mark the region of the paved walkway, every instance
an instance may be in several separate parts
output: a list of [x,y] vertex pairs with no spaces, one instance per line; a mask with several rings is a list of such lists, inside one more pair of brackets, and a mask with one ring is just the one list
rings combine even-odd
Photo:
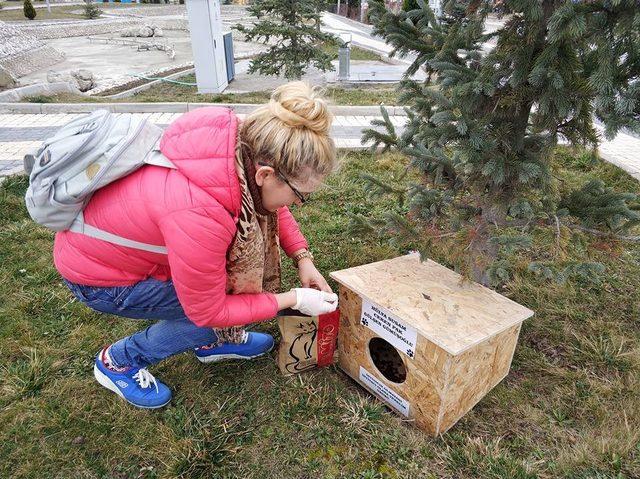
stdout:
[[[323,31],[339,36],[342,34],[348,34],[351,38],[351,45],[373,51],[384,56],[388,56],[393,49],[393,47],[387,44],[383,38],[372,34],[373,26],[364,24],[360,22],[329,12],[322,12]],[[485,22],[485,33],[493,32],[499,28],[504,24],[504,19],[499,19],[491,15]],[[416,54],[410,54],[404,57],[398,55],[393,59],[402,64],[410,64],[416,59]],[[485,43],[483,49],[488,51],[495,46],[495,39]]]
[[[44,139],[52,135],[61,126],[83,114],[0,114],[0,177],[22,172],[22,158],[28,152],[36,149]],[[360,143],[362,130],[369,127],[375,116],[335,116],[332,134],[339,148],[356,149],[367,148]],[[162,127],[166,126],[182,113],[140,113],[139,115],[149,117],[150,121]],[[396,127],[402,127],[406,118],[402,116],[393,116],[392,121]],[[244,118],[245,114],[238,114],[240,118]]]
[[[57,114],[0,114],[0,177],[22,172],[22,158],[28,152],[36,149],[45,138],[52,135],[60,126],[83,114],[77,113],[61,113]],[[640,181],[640,138],[620,132],[617,137],[611,141],[602,141],[600,148],[600,154],[603,159],[623,169]],[[363,149],[369,145],[361,145],[362,131],[370,126],[372,120],[381,117],[366,115],[355,115],[342,114],[335,117],[332,133],[339,148],[352,149]],[[183,113],[136,113],[147,117],[155,124],[164,127]],[[391,120],[400,132],[407,118],[403,116],[391,116]],[[239,118],[244,118],[244,114],[238,113]]]
[[[24,154],[38,147],[41,141],[52,134],[59,127],[77,117],[81,113],[45,113],[50,106],[46,104],[35,110],[39,106],[34,104],[32,110],[40,113],[24,114],[12,113],[0,114],[0,177],[21,172],[22,168],[22,158]],[[600,147],[600,154],[603,159],[622,168],[640,181],[640,138],[621,132],[613,141],[603,141]],[[362,24],[328,12],[323,12],[324,29],[333,33],[350,33],[353,44],[376,51],[386,56],[392,48],[381,39],[371,34],[371,26]],[[338,147],[351,149],[366,148],[360,142],[363,130],[369,127],[372,120],[380,117],[367,115],[359,116],[358,107],[351,109],[342,108],[337,114],[332,132]],[[183,113],[139,113],[150,117],[151,121],[161,126],[165,126]],[[404,116],[391,116],[393,122],[400,130],[406,120]],[[500,20],[487,23],[487,31],[494,30],[500,26]],[[163,105],[151,105],[154,111],[163,110]],[[397,59],[404,63],[412,61],[412,57]],[[180,111],[167,106],[167,111]],[[144,110],[144,104],[137,111]],[[245,116],[239,113],[239,118]]]
[[627,172],[638,181],[640,181],[640,138],[624,133],[620,133],[611,141],[602,141],[599,148],[600,157],[606,161],[615,165]]

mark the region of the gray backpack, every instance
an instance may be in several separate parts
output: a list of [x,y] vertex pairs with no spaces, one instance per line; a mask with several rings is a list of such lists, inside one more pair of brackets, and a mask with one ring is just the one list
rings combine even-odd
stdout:
[[166,247],[146,244],[118,236],[84,223],[82,212],[95,191],[133,172],[146,164],[175,168],[173,164],[159,152],[158,146],[163,130],[140,115],[128,114],[114,114],[104,110],[99,110],[74,120],[65,125],[53,136],[45,140],[36,153],[24,156],[24,167],[31,180],[25,196],[26,206],[33,220],[56,231],[69,230],[120,245],[153,252],[166,254]]

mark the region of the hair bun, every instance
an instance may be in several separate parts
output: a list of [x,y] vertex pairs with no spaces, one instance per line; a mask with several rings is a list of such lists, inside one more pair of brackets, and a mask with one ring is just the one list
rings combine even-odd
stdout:
[[305,82],[290,82],[277,88],[272,95],[269,104],[269,109],[272,114],[288,126],[292,128],[306,128],[318,134],[328,134],[331,126],[332,116],[325,101],[315,89]]

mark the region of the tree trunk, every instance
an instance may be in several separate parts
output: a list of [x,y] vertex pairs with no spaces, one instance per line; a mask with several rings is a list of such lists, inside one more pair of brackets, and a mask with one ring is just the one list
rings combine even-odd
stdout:
[[482,210],[476,230],[469,246],[468,264],[472,279],[477,282],[488,287],[490,282],[487,272],[488,267],[492,262],[496,260],[498,253],[498,247],[489,242],[491,236],[490,229],[492,225],[502,226],[506,224],[507,208],[506,203],[492,203],[486,198],[479,203],[482,205]]

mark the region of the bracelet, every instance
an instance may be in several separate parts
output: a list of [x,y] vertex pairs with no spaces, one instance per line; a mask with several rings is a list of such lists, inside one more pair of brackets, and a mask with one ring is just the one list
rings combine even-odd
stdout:
[[304,258],[309,258],[312,262],[314,258],[312,253],[308,250],[303,250],[292,257],[292,260],[296,268],[298,267],[298,264],[300,260]]

